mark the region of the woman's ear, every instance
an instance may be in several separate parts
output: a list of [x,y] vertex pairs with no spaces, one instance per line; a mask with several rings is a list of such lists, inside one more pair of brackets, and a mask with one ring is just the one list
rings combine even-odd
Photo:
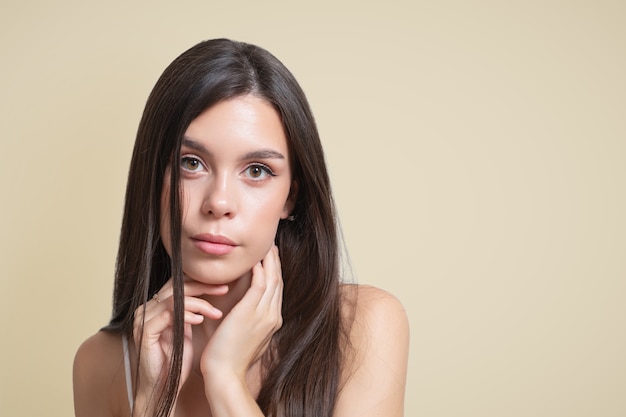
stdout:
[[297,200],[298,188],[298,183],[294,180],[291,185],[290,191],[284,206],[283,211],[281,215],[281,219],[287,219],[291,216]]

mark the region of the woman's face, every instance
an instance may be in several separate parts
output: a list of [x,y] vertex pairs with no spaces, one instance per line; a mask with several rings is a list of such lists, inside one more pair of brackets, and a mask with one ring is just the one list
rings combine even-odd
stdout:
[[[251,94],[220,102],[206,110],[192,121],[185,133],[178,163],[181,181],[183,211],[181,243],[184,273],[191,279],[208,283],[228,283],[248,273],[254,264],[261,260],[273,245],[279,220],[287,217],[292,207],[290,192],[292,181],[286,136],[278,112],[266,101]],[[166,172],[162,195],[161,237],[167,251],[171,254],[171,244],[169,222],[169,169],[174,169],[173,163]]]

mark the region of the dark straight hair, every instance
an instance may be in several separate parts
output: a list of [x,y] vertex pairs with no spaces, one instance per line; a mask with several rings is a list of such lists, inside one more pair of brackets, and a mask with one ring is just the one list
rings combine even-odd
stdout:
[[175,59],[161,75],[149,97],[139,126],[129,172],[116,272],[112,318],[105,330],[132,336],[135,310],[144,304],[172,277],[174,292],[174,315],[172,357],[157,398],[156,416],[167,416],[172,409],[180,381],[183,347],[183,274],[180,242],[182,211],[178,169],[171,169],[169,209],[172,244],[170,259],[160,239],[161,195],[167,166],[177,167],[183,135],[192,120],[220,101],[251,94],[267,100],[278,111],[287,137],[297,195],[293,211],[296,221],[280,221],[275,240],[280,252],[284,283],[283,326],[274,336],[264,359],[262,387],[256,402],[268,417],[332,416],[338,394],[342,368],[346,355],[348,324],[342,321],[340,283],[340,249],[334,204],[322,148],[315,122],[305,95],[294,77],[282,63],[267,51],[254,45],[223,39],[200,42]]

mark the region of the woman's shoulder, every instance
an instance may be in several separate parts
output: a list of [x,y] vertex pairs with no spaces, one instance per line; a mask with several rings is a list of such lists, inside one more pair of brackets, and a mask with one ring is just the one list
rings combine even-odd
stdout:
[[405,308],[396,296],[377,287],[366,285],[346,285],[342,287],[343,299],[343,316],[348,329],[350,345],[357,350],[357,356],[364,360],[376,350],[389,349],[395,349],[395,353],[402,355],[408,354],[409,330],[409,323]]
[[96,375],[101,378],[108,375],[113,376],[123,364],[123,355],[122,336],[118,334],[105,331],[99,331],[84,341],[77,350],[74,361],[74,371],[80,373],[74,376],[80,376],[83,371],[88,370],[87,375],[92,379],[97,379],[92,377]]
[[349,348],[352,353],[351,360],[347,361],[342,389],[338,401],[335,417],[355,415],[368,416],[376,416],[383,415],[391,417],[403,415],[403,409],[409,346],[409,328],[408,317],[402,304],[396,297],[388,292],[372,286],[353,285],[343,287],[344,300],[344,317],[349,318]]
[[99,331],[81,344],[77,351],[74,359],[73,372],[74,398],[75,411],[77,416],[104,416],[119,415],[120,400],[123,396],[125,384],[124,379],[124,356],[121,335],[103,331]]
[[404,307],[397,297],[386,291],[376,287],[367,285],[346,284],[342,286],[343,304],[345,310],[351,311],[353,319],[358,323],[369,323],[367,325],[384,324],[386,328],[389,320],[397,321],[400,326],[405,326],[408,332],[408,320]]

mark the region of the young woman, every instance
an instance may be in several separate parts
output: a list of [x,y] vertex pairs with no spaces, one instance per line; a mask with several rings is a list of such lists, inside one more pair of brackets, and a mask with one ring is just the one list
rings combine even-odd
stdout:
[[139,127],[130,169],[116,270],[113,315],[109,325],[81,344],[73,365],[76,416],[217,416],[334,417],[402,416],[408,352],[408,324],[403,308],[393,296],[372,287],[352,285],[341,281],[337,226],[329,179],[316,126],[304,94],[291,73],[271,53],[252,45],[222,39],[203,42],[186,51],[165,70],[151,93]]

